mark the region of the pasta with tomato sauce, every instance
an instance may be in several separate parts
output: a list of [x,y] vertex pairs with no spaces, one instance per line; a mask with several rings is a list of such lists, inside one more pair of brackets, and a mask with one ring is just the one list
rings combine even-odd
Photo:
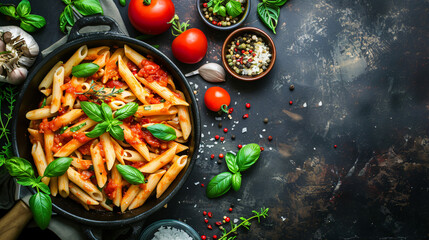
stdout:
[[[69,197],[82,205],[86,209],[113,211],[116,205],[122,212],[142,206],[151,195],[159,199],[188,162],[187,147],[184,143],[188,141],[192,130],[188,104],[183,95],[176,87],[170,74],[148,56],[143,56],[127,45],[120,48],[105,46],[89,48],[85,45],[79,48],[70,59],[58,62],[43,80],[39,87],[44,96],[37,109],[29,111],[26,116],[30,121],[29,130],[32,146],[32,153],[36,167],[40,173],[53,159],[60,157],[72,157],[73,161],[65,174],[54,181],[47,180],[54,196],[58,193],[64,198]],[[102,121],[90,117],[84,110],[84,102],[110,107],[113,118],[118,110],[130,103],[137,103],[138,107],[134,114],[123,119],[118,123],[123,134],[123,140],[107,131],[95,137],[89,133],[100,127]],[[140,184],[131,184],[118,172],[117,165],[129,165],[141,171],[147,182]],[[166,140],[156,136],[148,129],[155,124],[161,124],[176,133],[174,140]],[[73,67],[86,63],[93,63],[99,67],[94,74],[85,77],[73,75]]]

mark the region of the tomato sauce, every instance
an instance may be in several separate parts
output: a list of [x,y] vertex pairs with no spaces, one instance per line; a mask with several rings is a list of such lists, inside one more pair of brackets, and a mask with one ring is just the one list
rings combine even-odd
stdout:
[[148,60],[143,60],[141,63],[142,68],[139,70],[138,75],[140,77],[144,77],[148,82],[152,82],[156,81],[160,86],[166,87],[168,82],[167,73],[160,68],[160,66],[153,62]]
[[115,191],[118,186],[112,179],[109,179],[109,180],[106,186],[103,188],[104,192],[108,198],[112,200],[113,199],[114,199],[116,195],[116,191]]
[[85,143],[91,139],[92,138],[88,138],[85,134],[86,133],[81,132],[77,132],[73,134],[73,138],[77,140],[82,143]]
[[143,139],[150,145],[153,147],[158,148],[159,148],[161,144],[160,140],[154,137],[148,130],[144,129],[143,128],[142,133]]
[[89,171],[85,170],[80,173],[81,177],[81,179],[86,180],[90,179],[91,177],[95,175],[94,171]]
[[90,147],[92,143],[92,141],[88,142],[80,147],[78,149],[79,152],[84,155],[90,155]]
[[122,82],[124,81],[116,80],[109,80],[106,84],[107,87],[110,88],[117,88],[115,89],[121,88],[127,85],[125,84],[127,83]]
[[67,143],[71,140],[72,140],[72,137],[63,135],[64,134],[55,134],[54,137],[54,144],[52,148],[52,151],[56,153],[57,152]]

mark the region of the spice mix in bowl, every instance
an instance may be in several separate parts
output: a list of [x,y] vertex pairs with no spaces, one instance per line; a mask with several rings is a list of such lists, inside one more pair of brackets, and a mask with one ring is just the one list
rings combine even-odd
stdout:
[[251,27],[245,27],[236,30],[229,35],[223,44],[222,55],[222,60],[225,67],[229,73],[240,80],[251,81],[259,79],[266,75],[274,65],[276,56],[276,51],[274,43],[268,34],[257,28]]
[[249,14],[250,8],[250,0],[197,0],[197,6],[199,14],[203,21],[209,26],[218,30],[231,30],[236,28],[243,23]]

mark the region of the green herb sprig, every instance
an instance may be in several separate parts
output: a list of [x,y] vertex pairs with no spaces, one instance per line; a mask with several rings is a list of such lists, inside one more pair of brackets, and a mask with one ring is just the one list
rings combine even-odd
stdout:
[[238,16],[242,13],[241,3],[234,0],[228,0],[226,4],[222,4],[226,1],[224,0],[211,0],[207,3],[207,7],[213,7],[213,13],[215,13],[220,15],[225,18],[227,14],[232,17],[234,18]]
[[278,22],[280,14],[280,7],[284,5],[287,1],[288,0],[261,0],[263,1],[259,3],[257,7],[257,12],[259,17],[264,24],[273,31],[274,34],[276,34],[276,29]]
[[12,152],[11,143],[9,138],[10,132],[9,125],[15,107],[15,103],[16,99],[15,98],[18,92],[16,87],[12,85],[4,83],[0,83],[0,108],[2,113],[4,113],[0,115],[0,141],[4,139],[4,144],[0,150],[0,167],[5,161],[5,160],[12,157]]
[[94,128],[94,129],[86,134],[86,136],[91,138],[95,138],[101,135],[106,132],[109,132],[111,136],[118,140],[123,141],[124,139],[124,134],[123,130],[120,126],[123,122],[119,121],[131,116],[136,112],[138,108],[138,104],[134,102],[130,102],[121,108],[117,110],[113,116],[112,110],[109,105],[103,102],[101,106],[97,104],[91,102],[83,101],[81,104],[82,109],[88,117],[94,121],[99,122]]
[[99,0],[61,0],[67,5],[64,10],[60,15],[59,20],[60,30],[64,33],[68,32],[67,31],[66,27],[69,26],[74,26],[75,22],[74,15],[73,13],[76,13],[76,15],[80,15],[87,16],[97,14],[104,14],[100,3]]
[[225,159],[228,168],[231,172],[224,172],[217,175],[211,179],[206,189],[206,193],[207,197],[211,198],[215,198],[220,196],[224,194],[229,191],[231,187],[236,191],[240,190],[241,184],[241,173],[251,167],[259,158],[261,152],[259,144],[251,143],[241,148],[236,155],[230,152],[226,154]]
[[30,162],[25,159],[17,157],[13,157],[5,161],[5,166],[10,175],[16,178],[18,184],[25,186],[30,186],[37,189],[37,193],[31,196],[29,202],[29,206],[33,214],[34,219],[37,225],[42,229],[48,228],[52,213],[52,202],[50,196],[50,188],[40,180],[45,177],[57,177],[65,174],[73,159],[68,157],[57,158],[49,164],[45,170],[43,175],[36,178],[32,166]]
[[248,218],[240,217],[240,221],[241,219],[243,221],[239,224],[235,224],[231,222],[231,230],[228,232],[225,231],[227,230],[223,228],[223,236],[218,240],[232,240],[236,238],[238,236],[227,237],[232,233],[236,233],[238,228],[240,227],[244,227],[249,230],[251,225],[250,220],[257,218],[259,224],[261,217],[265,219],[268,215],[269,208],[261,208],[261,210],[260,212],[253,210],[252,212],[254,215],[252,217]]
[[104,87],[99,88],[101,89],[96,89],[96,86],[93,80],[92,82],[91,80],[90,87],[86,92],[75,92],[75,94],[82,95],[83,95],[89,98],[91,97],[96,98],[101,100],[105,100],[105,99],[110,97],[114,97],[118,94],[122,93],[125,90],[123,89],[115,89],[117,88],[113,87],[110,93],[107,93]]
[[14,19],[20,21],[20,27],[24,30],[28,32],[34,32],[39,29],[46,25],[46,21],[44,17],[35,14],[31,14],[31,6],[29,0],[22,0],[16,8],[14,4],[0,4],[0,13],[1,13]]

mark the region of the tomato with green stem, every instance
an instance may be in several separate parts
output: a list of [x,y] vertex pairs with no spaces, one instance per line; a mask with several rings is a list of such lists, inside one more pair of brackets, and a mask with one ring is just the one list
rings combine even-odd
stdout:
[[175,8],[173,2],[170,0],[131,0],[128,7],[128,16],[131,23],[138,31],[145,34],[156,35],[160,34],[166,31],[170,28],[171,24],[169,21],[174,17],[175,13]]
[[[191,64],[196,63],[200,61],[205,57],[207,50],[208,46],[207,39],[204,33],[200,30],[196,28],[187,29],[189,26],[188,21],[183,23],[179,23],[179,18],[176,14],[175,17],[168,23],[172,23],[172,34],[177,37],[173,40],[172,47],[172,51],[175,58],[184,63]],[[177,33],[173,32],[176,31]]]
[[214,86],[216,87],[210,87],[206,92],[204,96],[204,101],[207,108],[212,111],[216,111],[216,112],[221,110],[226,113],[228,113],[228,105],[230,104],[231,100],[229,93],[224,89],[220,87]]

